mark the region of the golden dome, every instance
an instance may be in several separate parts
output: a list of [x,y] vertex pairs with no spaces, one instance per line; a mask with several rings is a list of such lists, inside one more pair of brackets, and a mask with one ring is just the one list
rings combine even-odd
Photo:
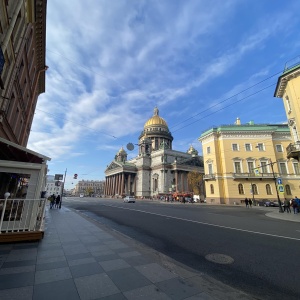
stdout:
[[157,107],[155,107],[154,111],[154,115],[145,123],[144,128],[155,125],[158,125],[168,127],[168,126],[165,120],[158,115],[159,113],[159,111]]

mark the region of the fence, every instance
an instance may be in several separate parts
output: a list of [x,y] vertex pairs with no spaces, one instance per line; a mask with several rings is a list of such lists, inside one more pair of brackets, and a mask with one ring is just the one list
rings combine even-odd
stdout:
[[43,198],[41,199],[0,199],[0,234],[10,233],[29,232],[33,232],[42,231],[44,226],[44,217],[45,207],[47,199]]

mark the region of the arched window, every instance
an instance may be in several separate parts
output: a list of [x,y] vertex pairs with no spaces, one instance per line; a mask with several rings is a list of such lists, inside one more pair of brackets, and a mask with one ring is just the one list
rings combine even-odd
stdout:
[[252,190],[254,195],[257,195],[258,194],[257,185],[256,184],[252,184]]
[[240,183],[238,186],[238,190],[240,195],[244,195],[245,193],[244,192],[244,188],[242,184]]
[[272,194],[270,184],[266,184],[266,191],[267,195],[271,195]]
[[212,183],[210,186],[211,195],[212,194],[214,194],[214,187]]
[[285,191],[286,195],[292,195],[290,185],[285,185]]

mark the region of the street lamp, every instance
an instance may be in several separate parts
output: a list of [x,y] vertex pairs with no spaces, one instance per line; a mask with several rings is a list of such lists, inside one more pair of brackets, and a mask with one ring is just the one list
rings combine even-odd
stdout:
[[272,172],[275,184],[276,191],[277,195],[277,198],[279,206],[279,212],[282,213],[283,213],[283,211],[279,195],[278,189],[277,182],[273,167],[274,164],[278,162],[272,162],[270,158],[270,162],[269,164],[271,167]]

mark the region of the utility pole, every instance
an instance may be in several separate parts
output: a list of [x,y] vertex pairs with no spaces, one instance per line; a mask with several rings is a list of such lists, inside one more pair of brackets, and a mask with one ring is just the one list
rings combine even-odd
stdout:
[[64,188],[66,176],[67,170],[67,168],[66,168],[64,176],[64,179],[61,192],[61,197],[59,205],[59,209],[61,209],[62,200]]

